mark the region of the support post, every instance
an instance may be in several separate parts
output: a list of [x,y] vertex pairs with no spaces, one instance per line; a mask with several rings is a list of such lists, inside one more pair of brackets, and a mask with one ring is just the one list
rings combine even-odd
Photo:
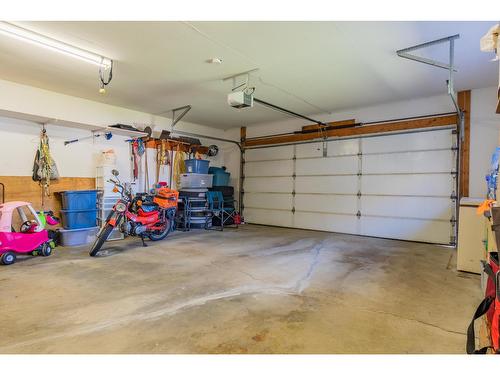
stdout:
[[460,146],[460,158],[459,183],[459,187],[460,197],[469,197],[469,175],[470,153],[470,128],[471,124],[470,120],[471,104],[471,91],[469,90],[464,91],[458,92],[457,99],[460,110],[463,114],[463,119],[462,128],[459,128],[462,133],[459,138]]
[[245,178],[244,173],[245,154],[246,132],[246,127],[241,127],[240,130],[240,164],[239,187],[239,203],[240,215],[244,216],[243,215],[244,207],[243,201],[244,193],[243,189],[244,179]]

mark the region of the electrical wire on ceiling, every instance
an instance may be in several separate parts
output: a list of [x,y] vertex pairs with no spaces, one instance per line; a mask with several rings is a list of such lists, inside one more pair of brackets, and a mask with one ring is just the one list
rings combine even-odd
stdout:
[[[260,83],[266,86],[274,88],[288,95],[293,97],[298,100],[324,113],[332,114],[332,112],[324,108],[318,106],[295,94],[271,83],[264,81],[261,76],[256,75]],[[250,73],[251,76],[254,73]]]
[[[217,40],[212,37],[189,22],[185,21],[181,22],[208,40],[236,54],[252,63],[255,66],[260,65],[250,57],[242,52],[228,45]],[[249,76],[255,76],[261,84],[275,89],[302,102],[307,105],[321,112],[331,114],[332,112],[316,105],[307,100],[292,92],[282,88],[274,84],[263,80],[262,76],[258,75],[254,73],[249,74]]]

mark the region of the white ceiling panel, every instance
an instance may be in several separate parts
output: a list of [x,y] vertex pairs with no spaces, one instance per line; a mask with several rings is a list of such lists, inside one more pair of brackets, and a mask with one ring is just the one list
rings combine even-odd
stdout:
[[[258,105],[251,109],[237,110],[226,105],[226,95],[231,89],[231,81],[222,82],[223,77],[256,68],[260,69],[252,74],[250,82],[256,89],[256,97],[307,115],[317,114],[405,99],[445,93],[446,71],[396,57],[395,50],[457,33],[462,35],[456,43],[456,62],[459,69],[456,78],[456,89],[465,89],[492,86],[496,83],[497,65],[489,61],[492,56],[479,51],[479,39],[494,22],[17,22],[18,25],[116,60],[114,77],[106,96],[99,95],[97,69],[80,61],[0,35],[0,78],[63,93],[155,114],[160,114],[173,108],[191,103],[194,109],[185,117],[186,121],[222,128],[236,127],[281,119],[286,115]],[[433,58],[443,57],[446,47],[429,49],[426,56]],[[216,56],[224,60],[221,65],[208,64],[205,60]]]

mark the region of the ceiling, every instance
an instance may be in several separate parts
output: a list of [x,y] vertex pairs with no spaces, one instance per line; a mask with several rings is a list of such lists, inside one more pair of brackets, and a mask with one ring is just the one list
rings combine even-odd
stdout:
[[[447,71],[401,58],[395,54],[395,50],[458,33],[462,36],[456,42],[456,64],[459,68],[455,85],[457,90],[497,85],[498,65],[490,61],[493,56],[479,51],[479,38],[496,22],[175,22],[164,22],[15,22],[21,26],[87,50],[101,54],[114,60],[113,80],[106,95],[98,94],[98,74],[95,66],[13,39],[0,35],[0,78],[92,100],[155,114],[171,115],[168,110],[189,104],[194,107],[183,120],[219,128],[230,128],[282,119],[287,116],[256,104],[253,108],[238,110],[227,106],[226,96],[232,89],[232,81],[222,81],[223,77],[258,68],[250,77],[250,85],[256,87],[255,97],[306,115],[324,113],[392,101],[446,93]],[[428,49],[425,56],[446,61],[447,45]],[[221,65],[209,64],[205,60],[217,56],[223,60]]]

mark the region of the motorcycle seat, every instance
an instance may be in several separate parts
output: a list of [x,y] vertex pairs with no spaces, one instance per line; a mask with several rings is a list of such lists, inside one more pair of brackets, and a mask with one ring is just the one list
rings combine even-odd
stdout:
[[142,202],[142,205],[139,207],[145,212],[151,212],[156,210],[160,207],[159,206],[157,203],[151,202]]
[[139,216],[146,216],[144,217],[151,216],[157,214],[158,209],[159,205],[153,202],[143,202],[138,211]]

